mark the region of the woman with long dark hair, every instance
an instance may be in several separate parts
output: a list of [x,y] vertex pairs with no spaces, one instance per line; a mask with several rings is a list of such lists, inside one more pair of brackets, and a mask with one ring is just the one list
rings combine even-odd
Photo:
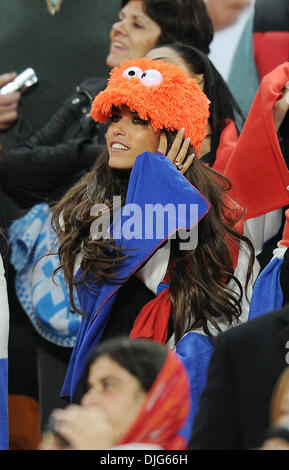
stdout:
[[[106,60],[107,64],[111,67],[116,66],[123,60],[144,56],[151,48],[172,42],[178,42],[194,46],[207,54],[210,52],[210,43],[212,42],[214,33],[212,23],[203,0],[122,0],[121,5],[122,7],[119,13],[119,19],[113,24],[110,35],[111,42],[110,46],[110,50]],[[142,37],[147,41],[141,40]]]
[[[147,104],[146,119],[141,118],[139,109],[145,104],[138,102],[137,90],[126,90],[131,76],[118,77],[116,68],[114,74],[121,82],[123,89],[119,90],[111,77],[106,93],[112,96],[110,113],[98,111],[109,105],[99,100],[105,99],[106,95],[102,94],[94,102],[92,114],[96,120],[101,120],[112,112],[107,137],[107,148],[99,158],[93,170],[67,193],[60,203],[56,205],[53,217],[61,243],[59,253],[62,266],[72,293],[74,285],[80,284],[80,280],[75,280],[75,259],[81,251],[81,283],[93,281],[97,285],[105,280],[114,280],[118,266],[125,260],[121,249],[114,246],[110,240],[106,242],[102,239],[92,239],[90,229],[93,218],[91,210],[95,204],[105,204],[113,213],[113,196],[121,196],[123,205],[128,193],[130,170],[134,167],[135,159],[143,147],[154,153],[160,151],[168,156],[191,184],[195,186],[208,201],[211,207],[208,213],[199,223],[198,248],[181,252],[177,248],[179,241],[173,242],[174,263],[168,265],[169,278],[179,267],[180,272],[176,283],[182,282],[186,293],[184,298],[190,299],[193,295],[195,281],[206,291],[206,285],[210,285],[210,291],[201,297],[200,291],[196,289],[202,324],[208,334],[207,321],[214,323],[213,317],[220,311],[230,322],[240,314],[239,298],[226,287],[234,272],[230,250],[235,250],[243,236],[234,230],[235,223],[241,218],[242,211],[225,196],[225,192],[231,188],[228,180],[200,163],[199,159],[195,157],[205,136],[209,102],[194,81],[189,79],[178,67],[158,61],[136,59],[131,63],[153,68],[152,75],[160,75],[159,68],[172,74],[172,80],[158,86],[165,88],[164,96],[179,105],[179,110],[175,110],[174,117],[166,115],[164,110],[157,109],[158,130],[150,121],[155,102]],[[132,150],[124,143],[114,142],[114,134],[129,134],[128,125],[131,119],[133,132],[126,140],[136,141],[136,129],[141,136],[142,142]],[[197,107],[196,111],[189,109],[184,116],[185,103],[181,101],[184,90],[191,105]],[[209,272],[200,261],[214,257],[214,263]],[[155,87],[141,83],[142,87],[147,87],[151,93],[149,99],[159,101],[159,94],[152,95]],[[188,329],[181,325],[175,326],[178,340]],[[175,316],[184,326],[186,322],[181,312]],[[172,121],[180,126],[177,136],[172,127]],[[130,67],[134,70],[125,73],[138,73],[138,65]],[[181,130],[181,123],[187,121],[185,133]],[[184,269],[189,260],[194,269]],[[178,306],[184,310],[188,307],[181,301]],[[179,95],[175,96],[176,90],[176,82],[179,87]],[[191,131],[189,135],[182,145],[182,139]],[[147,136],[149,128],[151,143]],[[244,239],[245,243],[250,246],[249,240]],[[71,296],[71,303],[77,308]],[[118,131],[119,125],[125,129]],[[230,239],[230,249],[226,237]],[[174,286],[171,279],[170,290]],[[207,300],[211,297],[211,307]],[[186,288],[186,277],[189,281]],[[121,70],[127,65],[126,61]],[[179,83],[183,78],[184,84]],[[196,311],[195,318],[199,318]],[[136,108],[138,112],[131,111]]]
[[[87,354],[101,339],[122,334],[138,337],[144,336],[164,343],[170,340],[173,347],[186,344],[187,358],[190,362],[191,386],[194,414],[213,344],[211,337],[222,329],[221,324],[228,326],[238,322],[242,312],[242,300],[245,296],[253,264],[252,244],[236,228],[243,211],[225,194],[231,185],[225,178],[200,162],[197,156],[206,133],[209,102],[199,86],[175,65],[147,59],[135,59],[113,70],[107,89],[95,99],[91,115],[98,121],[111,119],[107,134],[107,148],[99,158],[93,170],[70,190],[55,208],[53,218],[60,241],[59,256],[70,292],[72,304],[76,310],[72,291],[77,288],[83,321],[69,367],[62,395],[76,396]],[[135,231],[148,219],[142,217],[148,205],[167,207],[171,203],[176,210],[169,214],[169,222],[164,224],[162,236],[145,237],[144,233],[132,235],[126,224],[118,221],[114,205],[116,195],[124,212],[130,207],[140,208],[141,215],[134,222]],[[240,244],[247,250],[248,256],[244,284],[234,275]],[[180,229],[191,228],[198,223],[198,241],[181,250],[182,237]],[[113,223],[113,236],[109,237],[98,222],[104,222],[106,214]],[[197,214],[188,216],[188,210],[171,223],[180,206],[198,208]],[[195,380],[195,367],[200,369],[200,381]],[[196,346],[194,354],[189,348]],[[77,270],[78,259],[81,269]],[[187,437],[191,434],[188,426]]]
[[[55,208],[53,219],[60,240],[59,257],[69,288],[73,307],[73,289],[77,289],[83,320],[71,359],[62,393],[75,399],[87,354],[99,341],[111,336],[126,334],[132,337],[147,337],[174,347],[185,363],[190,374],[193,416],[196,410],[199,396],[205,383],[207,367],[213,347],[213,338],[218,332],[248,318],[248,302],[256,272],[250,282],[254,259],[252,244],[244,234],[244,221],[285,204],[289,194],[284,192],[283,183],[289,175],[280,150],[276,148],[273,160],[265,161],[257,176],[266,184],[253,186],[257,175],[249,173],[247,179],[235,180],[233,187],[225,177],[201,162],[198,156],[206,131],[209,113],[209,102],[195,81],[174,64],[143,58],[125,62],[113,70],[106,90],[95,98],[91,114],[96,121],[109,121],[107,136],[107,148],[99,158],[93,170],[70,190]],[[146,231],[146,209],[157,204],[167,208],[172,205],[176,210],[168,213],[168,223],[164,222],[161,237]],[[284,66],[264,84],[260,91],[261,96],[268,94],[272,103],[277,99],[270,94],[270,84],[275,79],[275,86],[282,89],[288,70]],[[198,223],[198,239],[191,239],[194,243],[183,248],[183,229],[192,229]],[[179,214],[177,209],[194,205],[198,210],[195,215]],[[247,201],[243,210],[231,197],[232,193],[237,201]],[[116,209],[114,196],[122,208],[119,213]],[[247,156],[244,152],[243,161],[247,162]],[[276,168],[283,171],[276,174]]]

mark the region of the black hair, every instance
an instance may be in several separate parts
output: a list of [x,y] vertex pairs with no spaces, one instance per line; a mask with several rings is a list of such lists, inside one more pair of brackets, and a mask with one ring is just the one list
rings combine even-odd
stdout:
[[225,119],[232,119],[237,125],[237,121],[243,124],[244,120],[243,114],[238,104],[232,94],[228,86],[221,75],[206,54],[196,48],[186,44],[172,43],[163,46],[174,50],[190,67],[194,74],[204,74],[204,92],[211,102],[210,107],[210,114],[209,121],[211,126],[212,132],[221,132],[225,126]]
[[[141,0],[143,5],[143,9],[148,16],[158,24],[161,29],[161,34],[156,46],[159,46],[169,42],[181,42],[195,46],[207,54],[210,52],[210,44],[213,38],[214,32],[212,23],[203,0]],[[131,0],[122,0],[122,7],[124,7]]]
[[167,350],[166,346],[150,340],[142,339],[135,339],[133,340],[126,337],[119,337],[101,342],[91,353],[87,365],[87,371],[92,364],[98,359],[103,356],[107,356],[112,360],[118,363],[123,368],[136,378],[140,383],[145,392],[148,392],[156,379],[165,361],[167,354]]

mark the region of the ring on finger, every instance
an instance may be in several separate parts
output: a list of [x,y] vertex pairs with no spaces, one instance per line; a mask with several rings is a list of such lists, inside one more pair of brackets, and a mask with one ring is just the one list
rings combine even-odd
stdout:
[[179,171],[181,171],[183,167],[183,165],[179,162],[175,161],[174,164]]

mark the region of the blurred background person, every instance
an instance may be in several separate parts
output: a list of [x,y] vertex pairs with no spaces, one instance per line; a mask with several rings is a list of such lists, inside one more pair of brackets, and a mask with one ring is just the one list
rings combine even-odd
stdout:
[[178,357],[164,346],[150,340],[130,340],[126,338],[115,338],[96,347],[90,355],[87,365],[87,389],[81,401],[81,405],[71,405],[64,410],[55,410],[52,414],[50,421],[51,434],[45,434],[40,447],[43,450],[59,450],[63,449],[82,450],[102,450],[106,449],[123,450],[161,450],[176,450],[185,449],[187,445],[184,439],[179,433],[185,422],[190,408],[190,397],[188,380],[184,366]]
[[288,425],[289,421],[289,367],[287,367],[282,373],[279,378],[275,387],[272,398],[271,402],[270,419],[271,424],[276,427],[278,426],[282,426],[283,424]]

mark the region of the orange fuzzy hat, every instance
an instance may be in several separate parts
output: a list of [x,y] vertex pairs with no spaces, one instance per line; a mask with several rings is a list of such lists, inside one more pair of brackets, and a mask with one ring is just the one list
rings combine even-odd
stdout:
[[140,118],[144,120],[150,120],[154,131],[165,129],[172,131],[185,128],[184,138],[191,137],[191,143],[198,155],[202,141],[206,135],[206,127],[209,115],[209,101],[198,85],[195,79],[190,78],[181,68],[173,64],[159,60],[153,60],[146,58],[138,58],[122,62],[119,67],[112,68],[106,89],[98,94],[94,99],[91,110],[91,116],[95,121],[106,122],[112,114],[112,106],[119,107],[126,104],[132,112],[137,112]]

